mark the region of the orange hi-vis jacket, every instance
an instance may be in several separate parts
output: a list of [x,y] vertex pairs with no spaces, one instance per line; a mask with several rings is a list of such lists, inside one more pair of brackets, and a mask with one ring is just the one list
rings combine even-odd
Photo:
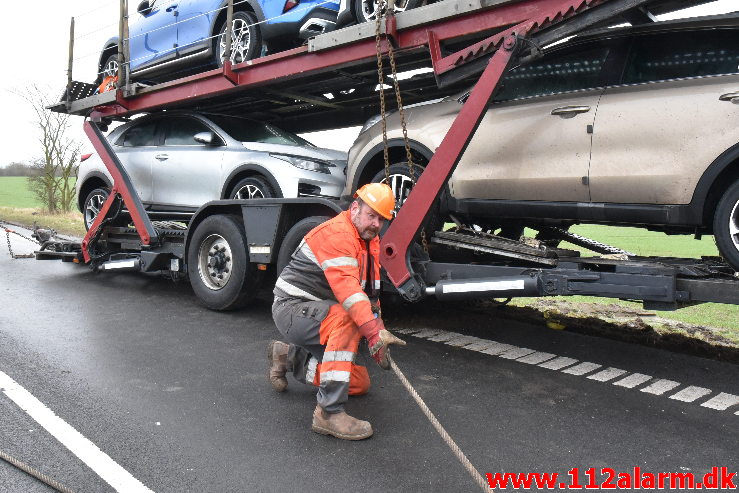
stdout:
[[310,231],[292,255],[292,259],[285,268],[276,282],[274,293],[277,298],[298,298],[307,301],[336,301],[347,311],[353,322],[359,326],[375,318],[370,303],[377,303],[380,287],[379,238],[375,238],[369,242],[362,240],[351,220],[350,211],[345,211]]

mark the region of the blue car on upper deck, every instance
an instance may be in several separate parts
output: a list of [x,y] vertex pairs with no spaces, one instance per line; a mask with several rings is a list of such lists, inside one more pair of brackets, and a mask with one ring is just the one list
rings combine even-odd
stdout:
[[[225,58],[226,0],[142,0],[137,7],[137,12],[131,15],[129,26],[130,60],[130,72],[133,79],[154,81],[173,78],[208,66],[213,67],[222,66]],[[266,50],[274,52],[298,46],[310,37],[335,29],[339,4],[337,0],[234,0],[232,63],[237,63],[258,57]],[[117,51],[118,37],[113,37],[105,43],[98,62],[98,81],[117,72]]]

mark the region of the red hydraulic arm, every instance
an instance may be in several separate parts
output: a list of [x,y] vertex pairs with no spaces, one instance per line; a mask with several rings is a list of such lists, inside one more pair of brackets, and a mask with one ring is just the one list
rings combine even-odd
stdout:
[[113,184],[109,195],[102,208],[97,215],[81,244],[81,248],[85,263],[90,262],[91,258],[89,249],[92,242],[96,240],[100,233],[100,227],[107,216],[114,202],[121,197],[132,219],[141,240],[142,245],[150,245],[158,241],[158,236],[145,211],[143,205],[135,192],[128,174],[97,125],[88,120],[84,124],[84,130],[96,151],[103,161],[113,179]]
[[[568,19],[608,0],[530,0],[516,3],[516,9],[496,8],[498,27],[514,26],[453,55],[442,57],[438,42],[435,43],[434,33],[429,33],[429,46],[436,76],[492,53],[492,57],[445,137],[384,236],[381,245],[381,262],[390,280],[404,297],[411,301],[420,299],[424,294],[424,284],[419,275],[414,275],[410,260],[409,249],[420,229],[425,217],[464,153],[484,115],[501,78],[514,58],[515,52],[523,38],[533,32],[549,28],[563,20]],[[633,8],[639,1],[618,3],[621,9]],[[523,11],[527,16],[520,18]]]

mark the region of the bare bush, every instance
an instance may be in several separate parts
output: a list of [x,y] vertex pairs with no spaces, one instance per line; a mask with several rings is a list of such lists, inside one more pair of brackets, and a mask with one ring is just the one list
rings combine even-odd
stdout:
[[39,131],[40,157],[35,160],[32,166],[34,170],[33,175],[29,179],[29,188],[35,196],[39,198],[49,212],[69,212],[74,204],[74,189],[70,178],[76,178],[78,169],[81,144],[68,136],[68,131],[70,127],[69,115],[50,111],[47,107],[55,102],[49,97],[47,93],[34,85],[20,94],[32,107],[36,115],[35,123]]

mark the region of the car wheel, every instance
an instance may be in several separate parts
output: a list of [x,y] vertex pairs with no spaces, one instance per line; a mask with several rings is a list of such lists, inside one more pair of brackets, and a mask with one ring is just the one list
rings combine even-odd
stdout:
[[234,187],[230,195],[230,199],[237,199],[241,200],[246,199],[272,198],[276,195],[269,183],[264,178],[257,176],[252,176],[240,180]]
[[739,271],[739,181],[737,181],[726,191],[719,202],[715,213],[713,227],[714,236],[716,244],[721,255],[724,259],[734,270]]
[[247,252],[247,241],[242,221],[235,216],[225,215],[213,215],[202,221],[196,228],[190,241],[187,254],[189,280],[196,295],[203,304],[210,309],[222,311],[240,308],[252,301],[256,295],[261,281],[261,273],[249,260]]
[[[250,12],[235,12],[233,15],[232,28],[232,47],[230,60],[234,64],[253,59],[259,56],[262,50],[262,42],[260,30],[256,16]],[[222,67],[225,59],[226,39],[226,23],[224,22],[220,29],[218,36],[214,40],[215,46],[214,52],[216,56],[215,62],[218,67]]]
[[305,235],[317,226],[330,219],[328,216],[313,216],[301,220],[292,227],[285,236],[279,250],[276,267],[278,276],[290,261],[293,253],[300,244]]
[[116,77],[118,74],[118,70],[119,66],[117,53],[113,53],[105,58],[103,62],[100,67],[99,76],[98,80],[101,82],[107,77]]
[[[378,0],[353,0],[354,13],[358,23],[373,21],[375,21],[377,17],[377,11],[379,4]],[[395,5],[395,11],[396,13],[415,8],[428,3],[426,0],[399,0]]]
[[[413,168],[413,177],[406,161],[389,166],[387,177],[385,169],[380,170],[371,181],[375,183],[385,183],[389,185],[393,192],[396,201],[394,216],[407,199],[413,187],[423,171],[424,167],[416,163]],[[438,199],[432,206],[430,214],[427,217],[425,224],[425,231],[432,232],[442,228],[443,222],[439,209]]]
[[110,193],[110,190],[106,188],[96,188],[89,193],[85,199],[83,206],[84,224],[86,230],[89,230],[94,221],[108,197]]

